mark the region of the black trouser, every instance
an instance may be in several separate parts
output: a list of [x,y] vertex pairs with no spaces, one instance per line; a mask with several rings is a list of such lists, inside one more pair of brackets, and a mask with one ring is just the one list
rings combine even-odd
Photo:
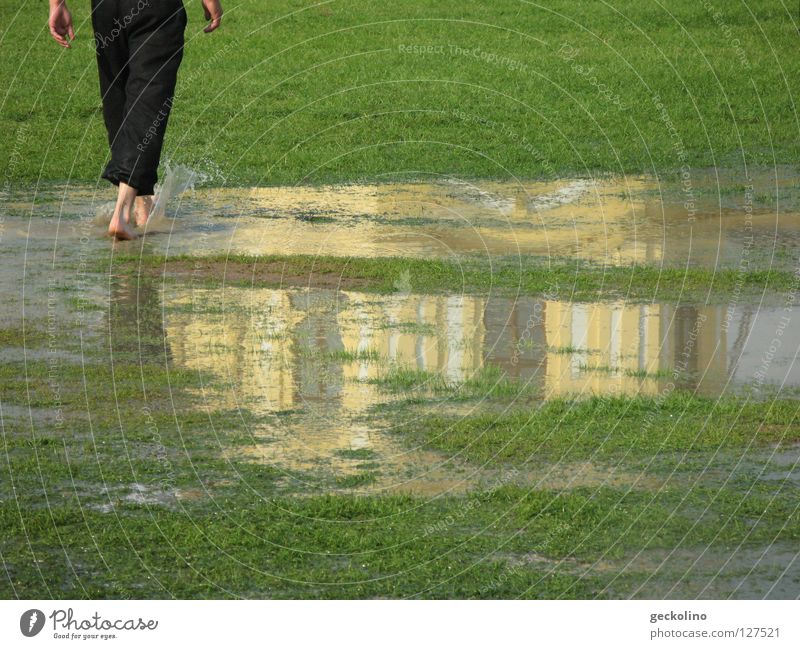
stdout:
[[178,69],[182,60],[186,14],[181,0],[92,0],[92,16],[105,124],[111,149],[111,158],[102,176],[116,185],[123,182],[137,189],[139,195],[151,195],[153,191],[167,123],[173,101]]

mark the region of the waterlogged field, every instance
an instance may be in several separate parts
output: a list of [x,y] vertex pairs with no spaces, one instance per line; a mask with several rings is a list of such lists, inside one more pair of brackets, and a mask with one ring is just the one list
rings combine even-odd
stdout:
[[785,167],[753,178],[754,187],[713,192],[697,173],[697,200],[689,221],[681,183],[654,187],[653,178],[590,178],[522,184],[449,182],[289,189],[187,189],[187,170],[172,169],[165,182],[175,193],[141,239],[112,246],[101,236],[110,193],[83,186],[51,186],[4,201],[0,385],[3,463],[0,470],[1,594],[21,598],[146,597],[346,597],[593,598],[796,597],[800,591],[800,434],[795,306],[798,294],[795,187]]
[[800,593],[800,442],[797,304],[800,287],[800,192],[797,181],[797,15],[784,3],[669,2],[421,2],[241,2],[227,6],[222,30],[205,37],[198,7],[189,6],[187,45],[170,126],[157,211],[140,239],[113,245],[103,236],[114,194],[96,180],[107,155],[87,3],[73,3],[78,38],[69,52],[48,42],[43,3],[0,1],[0,179],[0,596],[8,598],[796,598]]

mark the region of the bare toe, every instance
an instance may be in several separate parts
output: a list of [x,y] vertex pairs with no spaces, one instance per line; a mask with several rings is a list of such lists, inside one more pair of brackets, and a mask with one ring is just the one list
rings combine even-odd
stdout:
[[125,222],[113,223],[108,228],[108,234],[116,240],[135,240],[138,236]]

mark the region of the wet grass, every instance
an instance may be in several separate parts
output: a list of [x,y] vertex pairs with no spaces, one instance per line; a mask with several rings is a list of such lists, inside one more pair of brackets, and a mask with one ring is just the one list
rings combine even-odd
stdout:
[[364,460],[374,459],[377,455],[373,450],[366,448],[361,449],[344,449],[336,451],[336,455],[345,459]]
[[[382,4],[361,0],[301,7],[291,0],[245,0],[227,10],[224,27],[209,38],[198,34],[204,23],[198,7],[189,7],[186,53],[166,145],[166,156],[216,173],[212,182],[251,185],[389,178],[398,173],[447,174],[476,177],[542,177],[566,172],[666,170],[689,166],[795,163],[800,153],[791,97],[797,92],[796,17],[780,3],[714,3],[719,20],[700,2],[677,0],[664,6],[627,0],[610,5],[559,0],[541,6],[505,0],[490,3],[410,0]],[[88,4],[72,7],[79,36],[72,51],[63,51],[47,40],[45,10],[21,11],[13,0],[1,0],[3,49],[19,56],[0,56],[0,79],[7,95],[0,109],[0,176],[14,182],[44,178],[95,181],[108,151],[100,113]]]
[[[410,497],[321,496],[301,499],[223,496],[211,508],[188,505],[178,511],[147,505],[121,504],[111,516],[70,503],[44,509],[6,501],[0,504],[0,522],[5,531],[0,546],[8,577],[0,583],[0,595],[29,598],[58,597],[224,597],[465,597],[582,598],[603,597],[603,587],[616,577],[622,563],[604,573],[570,568],[570,562],[615,561],[642,549],[708,546],[730,547],[745,540],[749,546],[800,539],[800,520],[790,492],[755,490],[746,497],[732,489],[663,490],[656,494],[616,489],[577,489],[571,492],[531,491],[506,485],[469,497],[426,501]],[[698,525],[696,510],[706,511],[706,524]],[[538,563],[526,560],[533,555],[543,558]]]
[[465,380],[449,380],[442,373],[403,367],[392,367],[381,376],[369,381],[387,392],[402,393],[410,393],[422,395],[445,395],[452,400],[487,399],[496,399],[503,400],[533,393],[532,388],[526,384],[509,378],[501,368],[491,365],[486,365],[475,372]]
[[[666,268],[642,265],[607,267],[578,262],[559,261],[550,264],[538,258],[495,258],[487,262],[477,259],[467,259],[459,264],[447,261],[397,258],[350,258],[294,255],[288,256],[267,255],[263,256],[229,255],[202,257],[183,255],[166,258],[152,255],[140,256],[117,255],[114,259],[113,273],[167,275],[182,279],[190,276],[193,284],[283,287],[326,287],[396,294],[401,279],[403,291],[414,293],[461,293],[515,295],[547,294],[551,299],[589,301],[620,299],[631,301],[692,301],[720,303],[734,296],[738,299],[759,298],[795,288],[798,279],[792,272],[773,270],[754,270],[743,272],[733,269],[717,270],[702,268]],[[109,271],[108,262],[99,262],[98,271]]]
[[534,458],[553,461],[594,459],[631,461],[663,454],[687,454],[778,443],[795,443],[800,441],[800,404],[794,399],[778,399],[767,402],[754,402],[727,396],[711,399],[676,390],[660,396],[561,398],[546,401],[534,408],[517,408],[510,412],[492,413],[458,417],[426,414],[405,417],[396,427],[399,433],[468,462],[497,464],[527,462]]
[[364,471],[360,473],[350,475],[337,477],[335,482],[338,487],[345,488],[356,488],[366,486],[372,484],[377,480],[378,474],[371,471]]
[[548,353],[562,355],[585,354],[599,354],[601,350],[576,347],[571,345],[556,347],[549,346],[547,349]]
[[435,337],[438,333],[437,328],[431,324],[412,322],[401,322],[399,323],[385,322],[378,328],[383,329],[388,329],[405,334],[417,335]]
[[682,376],[682,374],[673,369],[665,368],[659,369],[655,371],[650,371],[643,369],[634,370],[629,368],[614,367],[606,365],[593,365],[582,363],[578,363],[578,369],[582,372],[587,372],[611,375],[619,374],[633,378],[650,379],[663,379],[673,377]]
[[[700,546],[707,552],[741,543],[749,547],[800,540],[797,485],[740,480],[716,487],[679,483],[657,491],[625,488],[532,489],[517,483],[532,454],[540,461],[599,458],[638,462],[690,453],[695,464],[681,463],[684,472],[703,471],[703,452],[798,439],[797,402],[748,403],[730,399],[706,400],[677,392],[661,400],[645,398],[598,398],[580,402],[563,400],[500,415],[452,419],[434,415],[393,420],[406,441],[444,451],[460,461],[501,466],[498,479],[467,495],[436,498],[340,493],[369,489],[382,473],[381,460],[369,449],[338,449],[334,455],[359,462],[359,472],[332,480],[333,494],[307,492],[320,476],[293,474],[239,458],[231,449],[249,445],[264,419],[244,410],[210,409],[213,377],[172,367],[167,358],[130,357],[110,364],[96,348],[92,364],[33,362],[0,364],[0,406],[17,406],[32,416],[3,416],[0,475],[0,557],[4,566],[0,596],[29,598],[234,597],[465,597],[590,598],[632,593],[640,577],[634,569],[621,573],[624,558],[640,551]],[[413,392],[432,381],[442,398],[477,398],[502,403],[518,397],[519,389],[491,365],[465,382],[451,383],[424,373],[389,373],[382,387]],[[34,414],[45,409],[62,413],[55,425],[41,424]],[[603,570],[590,569],[593,561],[612,562]],[[136,341],[123,338],[118,344],[132,349]],[[267,416],[268,423],[290,413]]]
[[327,360],[346,363],[355,362],[364,362],[377,361],[381,359],[381,354],[376,350],[372,349],[350,350],[346,349],[328,351],[322,354],[322,357]]

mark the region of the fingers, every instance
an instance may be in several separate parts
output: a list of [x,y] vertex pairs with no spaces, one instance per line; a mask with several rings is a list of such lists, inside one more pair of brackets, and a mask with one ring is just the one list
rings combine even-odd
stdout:
[[70,22],[67,29],[69,37],[71,41],[75,40],[75,34],[72,23]]
[[50,25],[50,31],[51,35],[56,42],[62,47],[69,48],[70,46],[69,42],[66,39],[63,34],[58,32],[55,26]]
[[220,26],[221,21],[221,17],[215,17],[211,22],[211,23],[204,28],[204,32],[207,33],[213,32],[215,30]]
[[203,29],[206,34],[214,31],[220,26],[223,13],[222,7],[218,1],[214,0],[203,0],[203,5],[205,18],[211,22]]

